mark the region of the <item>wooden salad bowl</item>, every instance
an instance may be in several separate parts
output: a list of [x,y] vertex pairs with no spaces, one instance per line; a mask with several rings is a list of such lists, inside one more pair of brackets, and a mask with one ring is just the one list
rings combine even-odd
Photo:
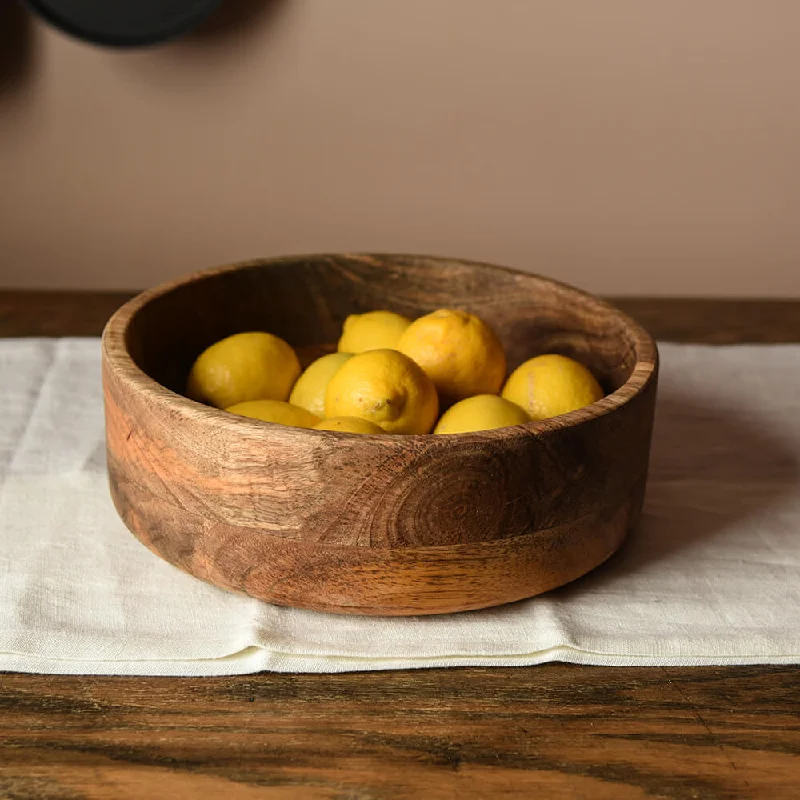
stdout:
[[[531,597],[576,579],[608,559],[639,520],[645,486],[657,383],[657,350],[651,337],[629,317],[597,298],[546,278],[479,263],[421,256],[323,255],[258,260],[204,272],[141,294],[119,309],[102,335],[109,481],[115,506],[129,529],[153,552],[186,572],[224,588],[275,603],[331,612],[380,615],[434,614],[483,608]],[[465,309],[482,317],[494,328],[506,348],[510,369],[538,353],[557,352],[577,358],[592,370],[609,394],[593,405],[553,419],[510,428],[455,435],[357,435],[286,427],[237,416],[182,397],[189,368],[200,351],[223,337],[242,331],[265,330],[283,337],[307,359],[333,348],[347,314],[387,308],[412,317],[444,307]]]

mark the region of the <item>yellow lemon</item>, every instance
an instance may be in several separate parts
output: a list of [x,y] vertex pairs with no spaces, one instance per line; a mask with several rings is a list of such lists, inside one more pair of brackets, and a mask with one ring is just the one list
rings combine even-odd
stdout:
[[498,394],[506,375],[506,359],[501,343],[490,327],[478,317],[463,311],[443,309],[419,318],[407,328],[397,345],[397,349],[417,362],[432,380],[443,400],[451,402],[479,394]]
[[493,429],[523,424],[530,421],[529,415],[521,408],[512,402],[496,395],[483,394],[462,400],[454,405],[443,414],[434,430],[434,434],[452,434]]
[[318,417],[307,410],[291,404],[287,402],[267,399],[262,399],[239,403],[228,407],[225,411],[242,416],[279,424],[303,428],[312,428],[320,421]]
[[306,409],[319,417],[324,417],[325,393],[329,381],[338,370],[353,354],[341,352],[326,355],[314,361],[302,374],[297,381],[289,398],[289,402]]
[[371,421],[388,433],[417,434],[429,433],[435,424],[438,413],[438,398],[434,385],[419,366],[408,357],[394,350],[380,349],[355,355],[341,366],[328,384],[325,408],[327,417],[354,416]]
[[335,431],[362,434],[383,434],[384,430],[376,424],[365,419],[354,417],[341,416],[326,419],[316,424],[314,428],[318,430]]
[[502,396],[525,409],[535,421],[557,416],[587,406],[603,397],[603,392],[597,381],[588,369],[576,361],[562,355],[548,354],[535,357],[525,362],[512,373],[502,391]]
[[246,401],[261,399],[286,400],[301,370],[299,361],[293,349],[283,340],[269,333],[249,332],[230,336],[210,346],[197,358],[191,370],[187,384],[187,393],[190,398],[222,409]]
[[342,335],[337,347],[340,352],[359,353],[376,349],[394,349],[400,337],[411,323],[409,319],[399,314],[389,311],[379,310],[361,314],[348,316],[344,322]]

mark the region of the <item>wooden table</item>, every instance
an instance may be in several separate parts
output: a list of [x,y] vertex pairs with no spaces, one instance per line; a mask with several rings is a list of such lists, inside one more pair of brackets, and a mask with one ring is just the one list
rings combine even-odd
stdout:
[[[525,797],[562,798],[666,798],[800,797],[800,673],[795,667],[677,668],[599,668],[552,664],[527,668],[472,668],[323,675],[260,675],[201,679],[77,677],[0,674],[0,798],[48,798],[55,800],[146,798],[398,798]],[[618,301],[662,340],[708,342],[800,342],[800,302],[652,300]],[[0,336],[49,335],[95,335],[126,295],[110,293],[0,292]]]

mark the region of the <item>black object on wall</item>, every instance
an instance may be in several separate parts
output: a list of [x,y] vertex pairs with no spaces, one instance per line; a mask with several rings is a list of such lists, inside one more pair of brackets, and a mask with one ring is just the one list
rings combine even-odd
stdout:
[[97,44],[119,47],[134,47],[155,44],[171,39],[189,31],[202,21],[220,4],[221,0],[24,0],[29,8],[52,25],[73,36]]

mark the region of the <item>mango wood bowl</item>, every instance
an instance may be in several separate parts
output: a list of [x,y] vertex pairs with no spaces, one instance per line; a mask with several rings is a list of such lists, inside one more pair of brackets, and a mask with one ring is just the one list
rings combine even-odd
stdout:
[[[128,528],[153,552],[184,571],[216,585],[274,603],[340,613],[402,615],[443,613],[483,608],[531,597],[576,579],[610,557],[639,518],[645,486],[657,380],[657,350],[650,336],[621,312],[582,291],[533,275],[466,261],[411,256],[325,255],[255,261],[205,272],[144,293],[123,306],[110,320],[102,338],[109,477],[114,504]],[[554,419],[498,430],[446,436],[365,436],[285,427],[239,417],[191,401],[181,395],[193,360],[207,345],[236,332],[265,329],[286,339],[307,359],[333,348],[347,314],[385,308],[414,317],[444,306],[477,313],[494,327],[507,351],[510,369],[539,352],[560,352],[586,363],[609,393],[594,405]]]

